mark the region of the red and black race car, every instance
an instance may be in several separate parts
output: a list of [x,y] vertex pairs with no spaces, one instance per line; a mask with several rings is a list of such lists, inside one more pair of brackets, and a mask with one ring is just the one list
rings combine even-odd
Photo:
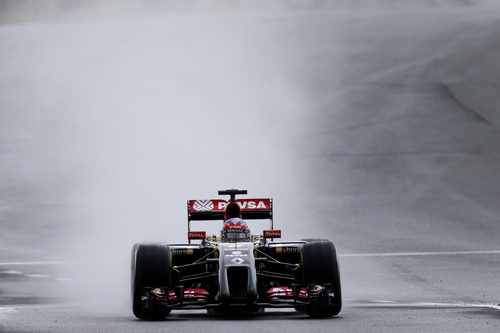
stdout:
[[[327,317],[339,314],[342,306],[340,278],[335,246],[330,240],[314,239],[286,242],[274,242],[273,240],[281,237],[281,231],[273,228],[273,202],[271,198],[236,199],[236,195],[247,194],[246,190],[221,190],[218,195],[230,195],[230,200],[189,200],[187,204],[188,216],[188,244],[135,244],[132,251],[132,288],[133,312],[137,318],[149,320],[164,319],[173,309],[207,309],[211,312],[260,311],[267,307],[289,307],[306,312],[313,317]],[[207,235],[205,231],[191,231],[191,221],[215,221],[222,222],[221,235]],[[266,219],[270,221],[271,228],[259,234],[251,234],[245,220]]]

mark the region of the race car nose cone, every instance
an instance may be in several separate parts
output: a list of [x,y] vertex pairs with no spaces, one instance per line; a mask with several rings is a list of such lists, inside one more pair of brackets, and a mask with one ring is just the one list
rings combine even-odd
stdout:
[[245,261],[241,258],[238,257],[233,259],[232,258],[231,262],[237,264],[241,264]]

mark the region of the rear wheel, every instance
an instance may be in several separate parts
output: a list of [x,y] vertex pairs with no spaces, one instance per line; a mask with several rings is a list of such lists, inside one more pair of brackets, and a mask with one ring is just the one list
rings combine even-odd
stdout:
[[305,309],[308,314],[312,317],[329,317],[338,314],[342,307],[342,303],[340,277],[336,251],[335,247],[331,241],[327,240],[319,240],[313,239],[304,244],[302,251],[304,282],[308,287],[313,288],[316,286],[321,286],[325,288],[323,292],[318,297],[319,301],[309,304]]
[[144,294],[144,287],[169,287],[170,283],[170,252],[168,246],[156,244],[137,244],[133,246],[132,255],[132,289],[133,311],[134,315],[139,319],[152,320],[160,320],[165,318],[169,314],[170,309],[152,304],[145,304],[141,299]]

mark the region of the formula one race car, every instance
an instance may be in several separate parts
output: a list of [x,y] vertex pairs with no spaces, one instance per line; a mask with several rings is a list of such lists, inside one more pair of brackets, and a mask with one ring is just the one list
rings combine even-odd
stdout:
[[[229,195],[231,200],[189,200],[187,204],[188,216],[188,244],[135,244],[132,251],[132,288],[133,312],[137,318],[149,320],[163,319],[174,309],[207,309],[211,313],[254,312],[262,311],[266,307],[289,307],[306,312],[313,317],[329,317],[339,313],[342,306],[340,279],[336,251],[332,241],[319,239],[308,239],[290,242],[268,242],[281,236],[281,230],[273,229],[273,203],[271,198],[249,199],[235,199],[236,195],[247,194],[246,190],[220,190],[218,195]],[[207,221],[219,220],[224,224],[220,235],[207,235],[205,231],[191,231],[191,221]],[[272,227],[259,234],[251,234],[245,220],[268,219]]]

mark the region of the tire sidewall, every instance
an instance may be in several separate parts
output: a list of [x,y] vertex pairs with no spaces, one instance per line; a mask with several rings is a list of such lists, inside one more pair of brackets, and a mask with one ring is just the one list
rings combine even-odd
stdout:
[[338,314],[341,310],[342,304],[341,288],[339,267],[337,258],[336,249],[334,245],[331,241],[322,239],[312,239],[306,241],[302,248],[303,282],[306,286],[310,284],[325,285],[331,285],[331,289],[334,293],[334,305],[320,307],[315,305],[311,306],[307,311],[312,317],[327,317]]
[[169,291],[171,287],[170,278],[170,250],[168,246],[160,244],[135,244],[132,249],[131,282],[132,305],[133,311],[137,318],[149,320],[159,320],[165,318],[171,310],[165,308],[143,309],[141,297],[141,293],[144,287],[166,287]]

